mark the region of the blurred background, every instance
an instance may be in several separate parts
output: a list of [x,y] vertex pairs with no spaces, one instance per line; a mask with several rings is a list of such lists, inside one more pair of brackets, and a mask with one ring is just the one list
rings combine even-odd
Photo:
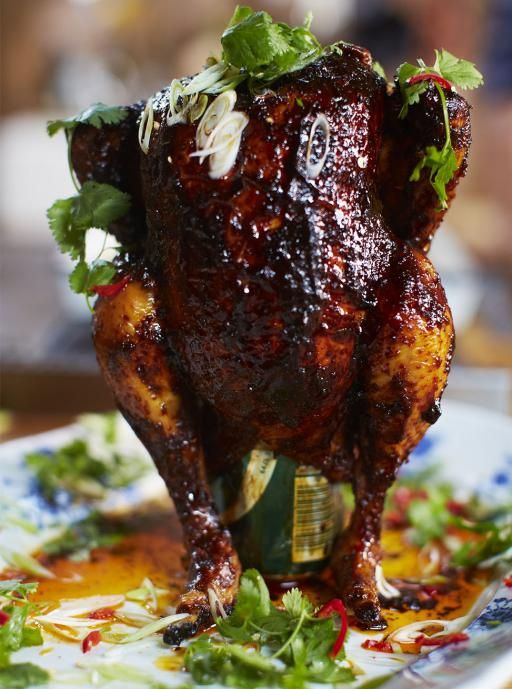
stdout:
[[[22,418],[49,416],[56,420],[78,411],[108,409],[113,403],[99,376],[90,336],[90,314],[83,298],[71,294],[67,286],[68,263],[56,250],[46,223],[45,210],[56,199],[74,194],[67,166],[65,136],[49,139],[44,131],[47,119],[71,115],[93,102],[126,103],[145,98],[174,78],[200,70],[208,54],[219,54],[219,39],[236,3],[225,0],[0,0],[1,16],[0,187],[0,316],[1,408]],[[368,47],[391,76],[399,63],[422,57],[431,65],[435,46],[477,63],[486,78],[486,86],[467,96],[473,105],[473,142],[469,171],[443,228],[437,233],[431,258],[442,275],[457,324],[457,352],[447,396],[511,413],[512,317],[512,0],[260,0],[258,8],[268,10],[274,17],[297,25],[311,8],[314,15],[313,30],[325,44],[342,38]],[[10,415],[2,414],[0,424],[9,425]]]

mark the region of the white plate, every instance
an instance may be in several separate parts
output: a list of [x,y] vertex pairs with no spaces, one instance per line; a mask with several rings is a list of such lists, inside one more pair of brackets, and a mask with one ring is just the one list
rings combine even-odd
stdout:
[[[418,661],[416,656],[391,656],[361,650],[362,633],[352,632],[347,643],[347,656],[354,659],[366,674],[355,683],[339,686],[356,687],[371,678],[404,668],[404,663],[414,663],[407,673],[402,672],[389,682],[389,689],[408,689],[414,687],[481,689],[502,689],[512,677],[512,589],[497,584],[490,594],[493,599],[469,630],[471,640],[463,647],[447,647],[436,650]],[[430,463],[440,464],[442,476],[465,489],[476,492],[493,502],[512,502],[512,421],[508,418],[474,407],[452,402],[445,402],[442,417],[419,445],[405,471],[413,471]],[[77,644],[58,643],[51,637],[52,652],[40,655],[41,648],[25,648],[13,655],[13,662],[34,662],[50,671],[53,677],[47,689],[64,689],[81,686],[91,686],[91,675],[77,669],[77,662],[83,665],[122,662],[143,671],[145,683],[129,682],[100,683],[109,688],[136,689],[158,681],[171,688],[189,682],[187,675],[158,669],[153,662],[167,651],[159,637],[153,637],[127,646],[109,646],[103,643],[84,656]],[[75,425],[62,429],[5,443],[0,449],[0,493],[23,509],[42,528],[38,535],[28,534],[16,526],[4,526],[0,531],[0,544],[28,552],[34,550],[44,539],[46,527],[56,521],[63,524],[84,514],[84,506],[66,507],[59,511],[50,510],[34,491],[33,481],[22,460],[27,452],[44,448],[53,449],[71,440],[84,431]],[[166,489],[154,471],[132,487],[111,494],[105,504],[108,508],[137,505],[156,494],[161,495]],[[123,448],[131,452],[140,445],[127,427],[123,427]]]

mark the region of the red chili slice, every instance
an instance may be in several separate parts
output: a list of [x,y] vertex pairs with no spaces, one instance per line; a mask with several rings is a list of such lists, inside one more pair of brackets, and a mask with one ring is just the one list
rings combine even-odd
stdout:
[[7,613],[1,610],[0,611],[0,626],[2,626],[6,624],[9,620],[10,619],[10,615]]
[[102,608],[92,612],[89,616],[89,619],[103,620],[110,619],[115,616],[115,611],[110,608]]
[[92,292],[102,297],[111,298],[117,295],[128,284],[130,280],[129,276],[125,276],[117,282],[111,284],[105,285],[98,285],[92,288]]
[[422,635],[416,637],[415,642],[417,644],[420,646],[445,646],[453,643],[457,643],[469,640],[470,637],[465,633],[453,633],[441,637],[437,637],[433,638]]
[[345,607],[343,603],[340,599],[333,599],[325,604],[318,612],[316,616],[321,618],[329,616],[334,613],[339,615],[341,623],[340,630],[338,635],[329,654],[331,657],[335,658],[341,649],[346,637],[348,629],[348,619]]
[[391,643],[387,641],[381,640],[381,641],[366,639],[362,644],[362,648],[369,650],[386,653],[394,653]]
[[99,644],[101,640],[101,634],[98,630],[94,630],[89,633],[83,640],[81,645],[82,651],[84,654],[88,652],[95,646]]
[[424,81],[432,80],[438,83],[443,87],[447,89],[452,89],[452,84],[448,80],[441,76],[437,74],[431,73],[425,73],[412,76],[408,81],[409,84],[412,85],[419,82]]
[[504,583],[506,587],[512,588],[512,576],[511,576],[504,578]]
[[449,500],[446,504],[448,510],[453,514],[457,516],[465,516],[467,509],[465,504],[455,500]]

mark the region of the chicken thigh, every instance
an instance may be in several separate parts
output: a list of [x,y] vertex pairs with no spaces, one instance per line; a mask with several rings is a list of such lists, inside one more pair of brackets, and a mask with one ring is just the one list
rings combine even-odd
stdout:
[[[94,338],[99,364],[124,416],[150,452],[176,505],[189,558],[189,582],[177,608],[191,617],[166,632],[171,644],[211,623],[209,590],[230,610],[236,595],[241,566],[229,533],[219,518],[209,487],[210,478],[227,472],[258,444],[321,471],[331,482],[352,481],[356,502],[350,525],[336,540],[330,564],[341,595],[364,629],[384,628],[374,574],[380,558],[380,522],[385,494],[400,466],[439,414],[439,402],[447,379],[454,340],[452,319],[442,285],[425,252],[443,216],[425,170],[417,183],[408,178],[426,146],[443,144],[445,132],[438,90],[432,85],[404,120],[397,117],[401,99],[372,68],[368,51],[347,45],[276,81],[271,89],[255,95],[243,84],[235,90],[236,110],[247,117],[236,159],[228,172],[216,179],[196,151],[197,123],[167,124],[168,90],[153,97],[154,125],[147,153],[140,150],[136,134],[144,104],[133,105],[124,121],[98,129],[85,124],[77,126],[71,142],[72,163],[80,181],[108,182],[131,194],[133,201],[129,215],[110,229],[129,250],[119,269],[123,289],[97,300],[94,316]],[[468,104],[453,91],[447,91],[450,133],[459,168],[447,187],[450,201],[465,169],[470,140]],[[310,145],[323,164],[309,170]]]

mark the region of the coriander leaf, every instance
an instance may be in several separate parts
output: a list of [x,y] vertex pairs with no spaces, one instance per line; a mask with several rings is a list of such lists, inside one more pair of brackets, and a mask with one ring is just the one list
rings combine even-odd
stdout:
[[416,66],[409,63],[404,63],[397,69],[397,77],[403,101],[402,108],[399,114],[399,119],[404,119],[407,115],[409,106],[419,103],[420,95],[428,89],[428,82],[424,81],[413,85],[408,84],[408,80],[413,76],[422,72],[422,70]]
[[78,294],[86,292],[89,282],[89,266],[84,260],[80,260],[75,266],[68,279],[71,290]]
[[305,687],[307,682],[335,683],[352,681],[354,677],[352,671],[336,663],[344,658],[344,650],[340,650],[335,661],[329,654],[338,636],[333,617],[317,617],[313,615],[313,604],[297,589],[290,590],[283,598],[284,609],[278,608],[271,603],[267,588],[260,574],[254,570],[248,570],[241,577],[241,590],[231,618],[217,620],[217,629],[225,639],[236,642],[250,642],[251,647],[217,640],[208,635],[201,636],[189,646],[185,658],[185,664],[197,683],[223,682],[225,685],[242,689],[273,686],[298,689]]
[[24,583],[17,579],[12,579],[10,580],[4,580],[0,581],[0,596],[4,596],[12,599],[13,598],[20,600],[27,601],[28,595],[36,591],[39,583],[35,582]]
[[43,639],[42,634],[39,628],[35,627],[31,627],[25,626],[23,630],[21,646],[26,647],[39,646],[43,644]]
[[111,185],[88,181],[82,187],[76,196],[56,201],[47,211],[50,228],[61,252],[67,254],[74,260],[78,261],[69,277],[69,283],[72,290],[77,293],[89,293],[94,287],[110,284],[118,271],[113,263],[96,259],[90,266],[85,260],[87,230],[97,228],[107,231],[111,224],[126,215],[130,208],[130,196]]
[[102,103],[97,103],[90,106],[75,116],[65,119],[60,119],[48,122],[47,127],[47,132],[49,136],[54,136],[59,130],[72,131],[79,123],[88,124],[100,129],[105,124],[110,125],[117,124],[125,119],[128,115],[128,108],[117,106],[108,106]]
[[300,69],[323,53],[323,47],[309,29],[311,18],[307,16],[303,26],[291,27],[284,23],[275,23],[267,12],[253,12],[249,7],[237,7],[233,16],[221,39],[223,50],[223,62],[240,71],[242,75],[250,76],[252,85],[257,86],[270,83],[284,74]]
[[435,49],[436,58],[433,70],[437,72],[456,86],[462,89],[474,89],[482,85],[484,82],[482,74],[478,71],[473,63],[456,57],[447,51],[443,49],[439,51]]
[[313,612],[313,607],[311,603],[302,593],[298,588],[294,588],[284,594],[282,601],[285,609],[291,617],[300,617],[303,611],[311,615]]
[[494,564],[499,561],[512,561],[512,524],[508,523],[497,525],[489,521],[486,525],[488,529],[487,533],[482,541],[464,544],[452,555],[452,563],[457,566],[466,567],[473,567],[481,564],[489,560]]
[[117,268],[113,263],[105,261],[97,260],[90,266],[84,261],[80,261],[75,267],[69,277],[69,284],[72,290],[76,293],[86,293],[90,292],[92,288],[101,285],[106,285],[110,284],[117,273]]
[[47,214],[50,228],[61,252],[69,254],[72,259],[77,259],[85,254],[85,234],[83,228],[78,226],[74,223],[73,216],[76,204],[76,197],[58,200],[48,209]]
[[65,445],[53,452],[33,452],[26,455],[25,460],[36,479],[43,496],[50,502],[55,501],[59,491],[63,490],[76,497],[102,498],[107,489],[121,488],[131,484],[146,473],[148,466],[141,458],[134,456],[121,456],[114,447],[105,447],[101,457],[93,453],[85,440],[78,438]]
[[237,5],[231,18],[228,24],[228,29],[238,24],[247,19],[253,14],[253,10],[250,7]]
[[88,181],[81,188],[77,198],[76,216],[75,221],[79,226],[87,229],[93,227],[105,230],[115,221],[126,215],[130,208],[130,196],[113,186],[92,181]]
[[50,677],[49,673],[45,670],[31,663],[19,663],[0,669],[0,689],[25,689],[29,687],[45,684],[49,681]]
[[96,286],[110,284],[117,273],[117,269],[115,265],[110,262],[104,261],[97,261],[93,263],[89,273],[89,284]]
[[235,11],[235,15],[244,16],[242,20],[235,23],[233,18],[222,36],[221,41],[223,49],[223,58],[228,63],[245,70],[250,74],[257,76],[262,67],[270,64],[276,56],[286,53],[289,46],[282,34],[278,25],[273,23],[272,18],[267,12],[261,11],[248,13],[249,8],[245,7],[241,12]]
[[448,196],[446,190],[446,186],[450,181],[458,168],[457,160],[453,148],[451,146],[445,146],[440,150],[433,146],[429,146],[425,149],[425,153],[412,172],[410,177],[410,181],[419,181],[421,175],[421,171],[425,168],[430,168],[430,174],[429,179],[439,199],[441,208],[448,208],[447,202]]
[[376,61],[373,61],[372,67],[374,71],[386,81],[387,81],[387,77],[384,69],[380,62]]
[[217,620],[217,626],[220,632],[226,636],[241,641],[250,639],[254,629],[250,627],[250,623],[254,618],[258,620],[270,614],[271,607],[270,596],[261,574],[252,568],[245,571],[240,580],[240,587],[235,608],[229,618]]
[[69,526],[65,531],[55,538],[45,543],[42,548],[43,552],[53,557],[65,555],[75,560],[88,559],[91,550],[101,547],[111,547],[119,543],[126,533],[125,529],[108,522],[99,512],[93,511],[85,518]]
[[185,656],[185,667],[190,673],[194,681],[200,684],[206,684],[221,683],[227,686],[243,689],[252,689],[257,687],[280,686],[277,669],[270,659],[263,657],[260,653],[244,649],[244,647],[224,643],[214,642],[211,637],[204,635],[195,640],[188,646]]
[[61,251],[68,254],[74,259],[83,258],[85,254],[85,234],[88,229],[94,227],[107,230],[110,224],[126,215],[130,207],[130,196],[110,185],[89,181],[84,184],[76,196],[56,201],[47,212],[50,228]]

